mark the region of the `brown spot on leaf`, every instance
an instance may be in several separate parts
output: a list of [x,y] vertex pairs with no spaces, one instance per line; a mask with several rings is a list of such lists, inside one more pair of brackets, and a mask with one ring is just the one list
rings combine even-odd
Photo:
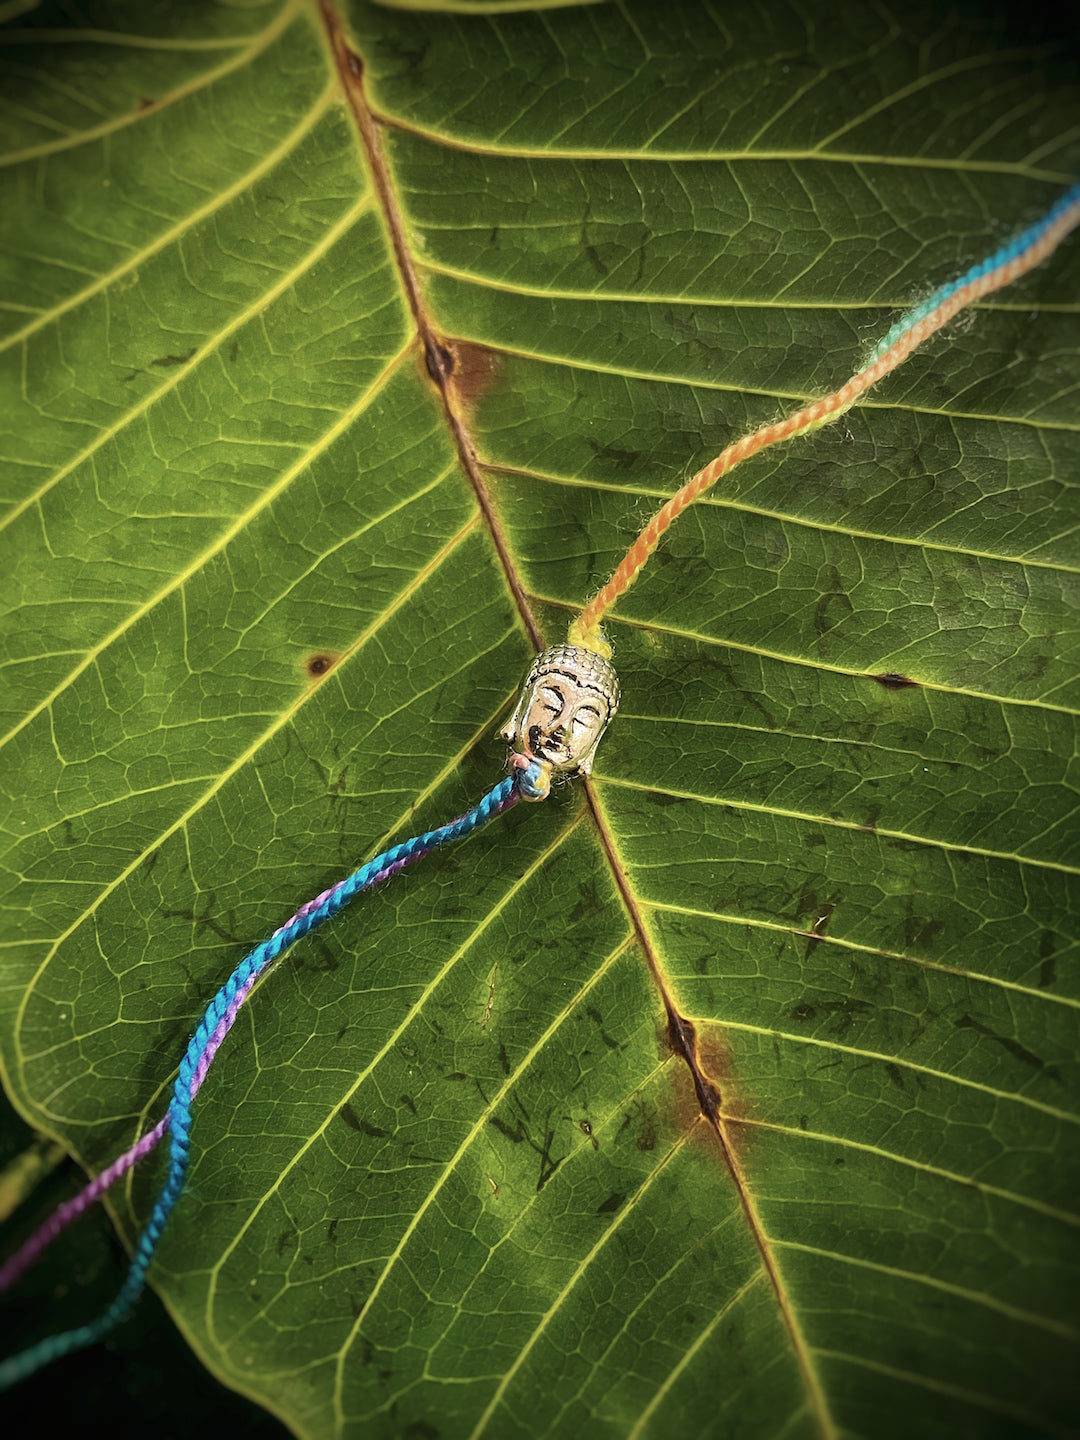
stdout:
[[425,339],[425,364],[430,377],[436,384],[447,380],[455,373],[455,355],[453,350],[434,336],[429,334]]
[[466,413],[470,413],[489,390],[495,381],[501,361],[499,353],[486,346],[464,341],[456,341],[453,347],[452,389],[455,397]]
[[[671,1074],[675,1089],[675,1122],[680,1132],[690,1135],[711,1148],[719,1138],[722,1103],[726,1114],[730,1112],[730,1096],[728,1085],[732,1070],[731,1056],[721,1030],[711,1026],[699,1032],[691,1021],[670,1008],[668,1014],[665,1038],[670,1049],[685,1063],[673,1068]],[[721,1084],[724,1088],[722,1100]]]
[[897,672],[882,672],[871,677],[887,689],[894,690],[918,686],[920,682]]
[[179,366],[187,363],[195,355],[197,347],[193,347],[183,354],[167,354],[154,359],[150,362],[154,367],[169,368]]
[[[989,1039],[1003,1047],[1013,1057],[1034,1069],[1042,1071],[1045,1067],[1045,1061],[1032,1051],[1011,1037],[999,1034],[967,1013],[952,1022],[956,1029],[972,1029],[976,1034]],[[1057,1078],[1052,1068],[1048,1072],[1052,1078]]]
[[337,664],[341,656],[330,652],[320,651],[312,654],[304,661],[304,668],[307,675],[312,679],[319,679]]

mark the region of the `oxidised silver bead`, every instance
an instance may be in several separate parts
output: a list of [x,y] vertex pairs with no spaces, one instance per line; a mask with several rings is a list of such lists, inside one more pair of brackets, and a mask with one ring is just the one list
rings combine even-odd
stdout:
[[517,751],[547,763],[556,774],[590,774],[596,749],[620,703],[620,685],[611,663],[587,648],[561,643],[538,654],[526,677],[515,711],[500,734]]

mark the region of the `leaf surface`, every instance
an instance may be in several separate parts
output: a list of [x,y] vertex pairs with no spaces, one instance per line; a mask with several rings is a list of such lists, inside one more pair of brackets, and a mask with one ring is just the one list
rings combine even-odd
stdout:
[[[162,1111],[194,1016],[248,947],[383,843],[458,814],[495,781],[505,753],[496,735],[538,636],[554,642],[662,497],[739,433],[843,382],[900,311],[1048,209],[1076,168],[1075,59],[1039,17],[973,6],[960,24],[919,9],[621,4],[388,8],[355,4],[88,5],[77,29],[59,3],[14,18],[3,54],[4,454],[4,907],[0,1041],[6,1087],[26,1118],[98,1168]],[[930,343],[840,423],[748,462],[679,522],[613,617],[624,704],[590,782],[518,811],[371,896],[283,961],[244,1012],[196,1105],[194,1170],[152,1275],[179,1324],[209,1368],[308,1436],[686,1434],[758,1437],[1063,1435],[1075,1416],[1077,735],[1077,245]],[[116,1203],[125,1235],[147,1216],[157,1175],[153,1162]]]

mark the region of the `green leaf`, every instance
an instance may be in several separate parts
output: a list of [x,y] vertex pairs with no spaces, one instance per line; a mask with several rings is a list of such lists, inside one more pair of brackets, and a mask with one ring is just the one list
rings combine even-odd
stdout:
[[[231,1436],[238,1440],[279,1440],[286,1433],[273,1418],[217,1384],[190,1351],[157,1298],[149,1292],[140,1303],[137,1324],[121,1327],[106,1345],[72,1355],[65,1364],[62,1385],[56,1372],[46,1369],[4,1397],[4,1421],[9,1434],[31,1435],[47,1427],[64,1431],[107,1428],[115,1440],[138,1440],[150,1433],[170,1435],[195,1431],[208,1437]],[[0,1328],[6,1349],[55,1326],[58,1311],[77,1294],[81,1306],[106,1308],[122,1285],[128,1260],[103,1209],[97,1208],[61,1237],[15,1287],[1,1298]],[[79,1192],[82,1175],[60,1146],[33,1134],[17,1116],[5,1096],[0,1093],[0,1218],[5,1224],[5,1243],[13,1246],[31,1234],[56,1208]]]
[[[569,6],[246,3],[56,3],[4,10],[3,239],[4,906],[0,1046],[7,1092],[27,1119],[97,1169],[159,1115],[195,1016],[247,948],[384,842],[460,813],[498,777],[505,750],[496,735],[538,636],[556,641],[660,499],[737,434],[843,382],[900,311],[1046,211],[1077,169],[1075,54],[1035,7],[879,8],[667,0]],[[247,1006],[195,1106],[193,1172],[151,1273],[182,1331],[212,1371],[308,1436],[1014,1436],[1071,1434],[1076,1411],[1077,727],[1078,244],[948,329],[838,424],[748,462],[678,523],[611,623],[625,702],[588,786],[567,786],[372,894],[285,959]],[[125,1237],[145,1219],[162,1171],[155,1160],[115,1200]],[[93,1297],[69,1294],[51,1323],[87,1319]]]

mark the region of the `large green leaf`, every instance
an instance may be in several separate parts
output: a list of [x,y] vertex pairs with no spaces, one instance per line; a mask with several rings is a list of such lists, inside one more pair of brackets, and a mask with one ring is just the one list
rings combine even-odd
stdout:
[[[153,1293],[144,1294],[137,1323],[119,1328],[107,1344],[71,1355],[61,1377],[47,1369],[3,1397],[3,1424],[7,1436],[33,1435],[46,1427],[65,1434],[82,1428],[96,1434],[106,1427],[113,1440],[144,1440],[148,1434],[173,1435],[196,1433],[208,1440],[281,1440],[285,1433],[273,1418],[217,1383],[195,1358]],[[0,1298],[0,1325],[5,1352],[31,1332],[42,1333],[55,1326],[58,1306],[78,1293],[80,1306],[104,1308],[115,1297],[127,1268],[127,1256],[100,1206],[56,1242],[15,1288]],[[85,1183],[80,1171],[55,1142],[33,1136],[0,1092],[0,1215],[6,1244],[21,1241]]]
[[[743,429],[845,379],[898,312],[1052,204],[1078,163],[1075,55],[1025,8],[656,3],[403,6],[60,0],[14,18],[3,62],[5,575],[3,1065],[8,1092],[31,1123],[98,1167],[165,1106],[172,1066],[201,1005],[248,946],[385,839],[459,812],[498,776],[504,749],[494,736],[538,635],[555,640],[660,497]],[[210,1368],[307,1435],[977,1436],[1069,1434],[1076,1412],[1076,804],[1077,244],[921,352],[840,424],[747,464],[676,526],[612,625],[625,699],[589,787],[567,787],[374,894],[284,962],[246,1009],[196,1108],[194,1171],[152,1273],[176,1320]],[[145,1217],[161,1169],[154,1163],[117,1202],[125,1235]],[[55,1323],[83,1317],[73,1293]]]

